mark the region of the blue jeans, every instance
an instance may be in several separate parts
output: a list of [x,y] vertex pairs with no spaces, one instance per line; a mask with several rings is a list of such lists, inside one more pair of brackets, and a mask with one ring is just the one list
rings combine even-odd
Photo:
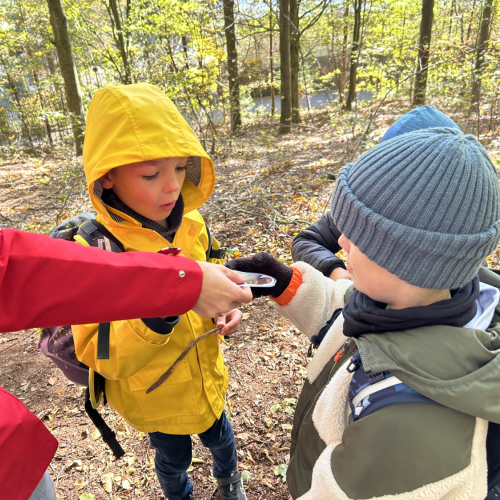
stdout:
[[56,494],[54,485],[47,471],[46,471],[43,476],[37,487],[28,500],[56,500]]
[[[190,435],[174,435],[155,432],[149,434],[152,447],[156,448],[155,463],[155,468],[161,486],[168,500],[180,500],[189,494],[193,487],[186,471],[192,462],[192,444]],[[217,478],[229,477],[231,473],[237,469],[237,459],[234,435],[231,426],[224,413],[207,431],[199,434],[200,441],[211,451],[213,459],[213,475]]]

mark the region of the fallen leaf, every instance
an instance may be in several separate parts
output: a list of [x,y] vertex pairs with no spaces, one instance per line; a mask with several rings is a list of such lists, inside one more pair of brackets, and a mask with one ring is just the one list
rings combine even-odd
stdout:
[[130,490],[132,487],[129,481],[129,480],[126,479],[122,481],[121,486],[122,488],[126,490]]
[[249,319],[250,315],[250,313],[246,312],[248,313],[243,313],[242,319],[245,320]]
[[108,493],[111,493],[112,489],[113,474],[111,473],[106,473],[101,477],[101,481],[103,485],[104,490]]
[[48,383],[52,386],[58,381],[58,377],[54,375],[52,376],[48,379]]
[[38,419],[42,420],[48,416],[52,411],[52,409],[47,409],[42,411],[37,415]]
[[75,481],[74,485],[76,489],[76,490],[80,490],[84,488],[87,483],[84,479],[79,480]]
[[267,479],[263,478],[261,481],[263,484],[274,491],[275,489],[270,483]]
[[192,463],[199,464],[203,464],[204,462],[204,460],[203,459],[194,457],[193,459],[192,457]]
[[81,495],[80,494],[79,500],[95,500],[95,496],[91,493],[86,492]]
[[281,426],[283,430],[292,430],[293,426],[290,424],[282,424]]
[[66,465],[65,470],[67,471],[73,468],[75,468],[75,470],[80,471],[82,470],[82,461],[80,460],[70,460]]
[[282,481],[284,482],[286,481],[286,477],[288,465],[286,464],[279,464],[281,465],[277,465],[274,469],[274,475],[276,476],[281,475],[282,477]]
[[247,452],[247,461],[249,461],[253,464],[255,464],[255,462],[252,456],[250,451],[248,449]]
[[252,475],[249,471],[243,470],[241,473],[241,477],[243,481],[248,481],[252,476]]

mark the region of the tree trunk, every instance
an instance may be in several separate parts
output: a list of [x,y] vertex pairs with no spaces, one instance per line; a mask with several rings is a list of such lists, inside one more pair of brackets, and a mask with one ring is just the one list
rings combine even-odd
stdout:
[[487,0],[483,10],[482,20],[477,48],[475,68],[475,73],[473,83],[473,89],[472,93],[473,105],[479,107],[480,98],[481,76],[484,70],[485,62],[485,54],[488,49],[488,45],[492,14],[492,6],[493,0]]
[[349,0],[346,0],[345,5],[345,9],[343,17],[343,39],[341,57],[341,64],[339,86],[339,101],[342,106],[344,102],[345,93],[346,71],[346,57],[347,53],[348,31],[348,20],[350,8]]
[[472,31],[472,27],[474,20],[474,16],[476,8],[476,1],[478,0],[473,0],[473,4],[471,9],[470,12],[469,22],[468,26],[466,39],[465,43],[467,43],[470,39]]
[[8,83],[17,103],[19,113],[21,117],[21,122],[32,149],[34,148],[31,136],[30,129],[28,125],[20,98],[18,88],[13,78],[9,72],[7,68],[8,68],[6,61],[0,55],[0,61],[6,73]]
[[292,116],[292,123],[301,123],[299,103],[299,60],[300,42],[299,19],[299,2],[296,0],[290,0],[290,53],[291,75],[291,94]]
[[82,155],[84,123],[84,113],[76,67],[72,51],[70,34],[68,27],[68,22],[63,9],[62,0],[48,0],[48,4],[50,16],[50,21],[54,36],[54,43],[56,47],[59,63],[60,70],[64,81],[67,106],[70,113],[71,113],[73,133],[75,141],[75,149],[77,157]]
[[181,38],[182,41],[183,55],[184,53],[185,67],[188,71],[189,69],[189,62],[188,45],[188,41],[186,36],[184,34]]
[[271,116],[274,116],[275,112],[275,107],[274,84],[274,79],[273,56],[273,17],[272,4],[272,0],[270,2],[269,24],[270,28],[269,48],[270,66],[270,81],[271,103]]
[[239,83],[235,30],[234,13],[234,0],[223,0],[224,12],[225,29],[227,52],[228,62],[229,92],[231,112],[231,131],[235,133],[241,126]]
[[125,84],[131,84],[132,82],[130,67],[127,50],[124,39],[123,34],[123,29],[120,17],[116,0],[109,0],[109,6],[111,13],[114,26],[114,35],[115,41],[118,46],[122,61],[124,70],[124,74],[121,81]]
[[351,49],[351,57],[348,94],[345,106],[345,110],[352,111],[352,104],[356,98],[356,89],[357,69],[359,61],[359,50],[361,27],[361,13],[363,0],[354,0],[354,18],[353,41]]
[[280,14],[279,18],[280,22],[280,56],[281,78],[280,92],[281,100],[281,109],[279,134],[291,132],[292,114],[291,89],[291,72],[290,49],[290,17],[289,0],[280,0]]
[[416,107],[425,104],[426,91],[428,72],[427,68],[429,64],[430,54],[430,48],[432,31],[432,27],[434,14],[433,10],[434,6],[434,0],[423,0],[422,5],[422,14],[420,28],[420,34],[417,65],[418,65],[415,81],[415,87],[412,106]]
[[[36,84],[37,93],[42,111],[45,116],[45,103],[41,90],[39,78],[34,61],[33,51],[29,43],[26,46],[28,54],[33,76]],[[44,120],[47,133],[47,137],[51,146],[53,146],[53,142],[51,130],[48,120],[47,116],[44,117]],[[24,31],[27,32],[22,2],[19,2],[20,9],[20,13]],[[29,37],[25,38],[28,42]]]

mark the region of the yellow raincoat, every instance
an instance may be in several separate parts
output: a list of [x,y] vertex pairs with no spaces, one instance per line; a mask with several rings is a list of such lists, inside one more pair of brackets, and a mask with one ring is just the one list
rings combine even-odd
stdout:
[[[213,164],[191,129],[171,102],[160,90],[148,83],[107,87],[97,92],[91,103],[88,115],[83,158],[87,183],[93,206],[98,212],[97,220],[121,241],[127,251],[156,251],[169,246],[180,247],[184,256],[201,261],[206,260],[208,237],[203,218],[196,209],[209,199],[215,183]],[[109,404],[131,425],[140,431],[176,434],[196,434],[207,430],[222,413],[228,378],[217,334],[211,335],[196,345],[178,366],[168,380],[150,394],[145,391],[170,367],[185,347],[194,339],[213,328],[213,321],[190,311],[183,315],[171,334],[158,334],[146,327],[141,319],[111,322],[109,360],[96,360],[98,324],[72,326],[78,359],[106,378],[106,394]],[[106,206],[101,199],[98,179],[111,169],[129,163],[167,157],[191,157],[181,192],[184,202],[184,217],[172,243],[124,213]],[[114,294],[127,293],[127,290],[110,290],[110,301]],[[107,286],[103,282],[95,286]]]

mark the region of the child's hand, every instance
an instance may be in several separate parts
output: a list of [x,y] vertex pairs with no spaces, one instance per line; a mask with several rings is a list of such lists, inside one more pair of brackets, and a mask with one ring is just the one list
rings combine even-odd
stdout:
[[351,274],[345,269],[341,267],[336,267],[332,272],[329,277],[334,281],[336,281],[340,279],[346,279],[353,280],[353,278]]
[[242,312],[238,309],[233,309],[227,313],[215,318],[216,323],[216,327],[223,326],[225,327],[217,334],[225,336],[235,333],[238,327],[241,322],[243,316]]

